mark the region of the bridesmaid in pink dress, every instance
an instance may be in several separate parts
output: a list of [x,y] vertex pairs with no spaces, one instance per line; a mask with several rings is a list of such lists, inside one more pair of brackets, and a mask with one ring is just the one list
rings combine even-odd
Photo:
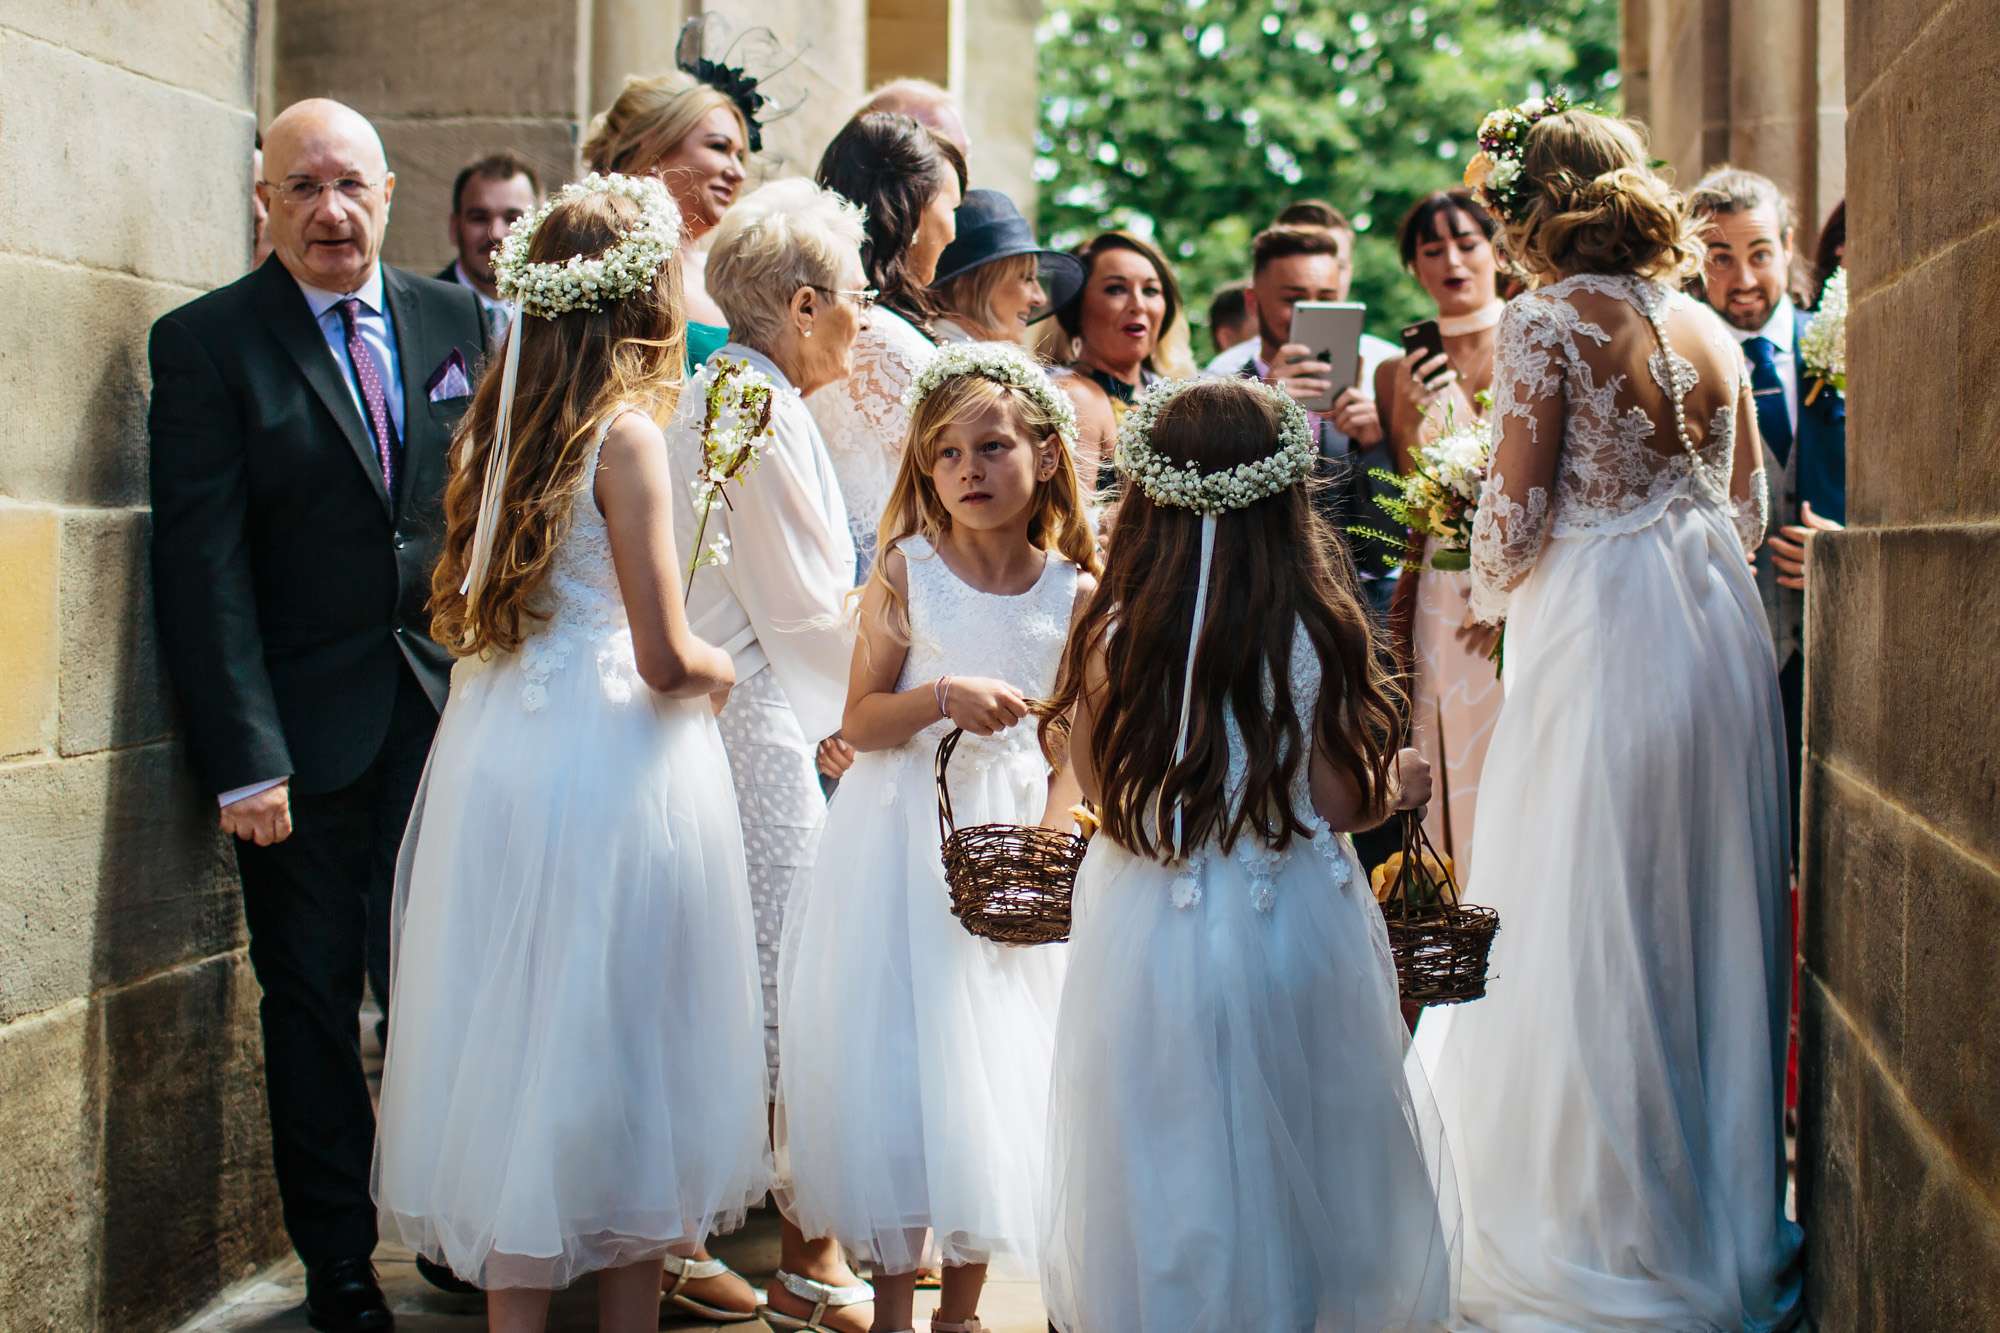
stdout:
[[[1417,352],[1379,366],[1375,389],[1400,472],[1410,471],[1415,448],[1443,431],[1448,420],[1462,424],[1481,412],[1472,399],[1490,389],[1497,327],[1505,304],[1497,293],[1498,270],[1491,217],[1462,188],[1433,194],[1417,204],[1405,218],[1398,234],[1403,261],[1433,299],[1445,352],[1442,358]],[[1398,607],[1408,606],[1413,742],[1437,774],[1434,798],[1425,814],[1425,831],[1436,846],[1452,857],[1462,886],[1472,869],[1471,840],[1480,774],[1503,696],[1491,654],[1495,634],[1469,617],[1469,576],[1466,572],[1406,571],[1402,578],[1415,581],[1414,606],[1408,589],[1399,590]]]

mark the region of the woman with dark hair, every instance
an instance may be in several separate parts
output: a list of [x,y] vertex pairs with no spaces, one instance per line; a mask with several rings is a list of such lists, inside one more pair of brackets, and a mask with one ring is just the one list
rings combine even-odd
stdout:
[[[1375,394],[1399,473],[1412,472],[1416,450],[1452,426],[1460,426],[1485,415],[1476,398],[1491,389],[1497,328],[1505,305],[1496,292],[1498,264],[1493,244],[1497,223],[1463,186],[1427,195],[1405,217],[1397,233],[1402,261],[1434,303],[1444,353],[1412,352],[1376,368]],[[1426,834],[1453,859],[1462,884],[1470,870],[1476,793],[1488,743],[1503,697],[1489,654],[1495,634],[1469,617],[1470,575],[1460,572],[1406,570],[1399,580],[1391,619],[1405,630],[1411,676],[1412,741],[1438,774],[1438,798],[1425,809]]]
[[818,167],[816,181],[866,209],[866,233],[863,256],[874,311],[855,345],[853,373],[811,395],[806,403],[820,429],[845,499],[862,572],[872,563],[875,531],[899,463],[909,419],[901,397],[937,343],[933,323],[939,311],[929,290],[941,255],[956,236],[955,216],[967,181],[963,156],[955,146],[907,115],[867,112],[852,119],[829,144]]
[[1183,377],[1192,367],[1168,366],[1164,345],[1177,327],[1183,304],[1177,280],[1165,256],[1150,243],[1128,232],[1107,230],[1074,251],[1085,266],[1085,280],[1075,296],[1054,311],[1061,337],[1049,359],[1068,370],[1056,378],[1077,409],[1080,429],[1079,472],[1088,479],[1110,462],[1118,421],[1138,393],[1163,377]]

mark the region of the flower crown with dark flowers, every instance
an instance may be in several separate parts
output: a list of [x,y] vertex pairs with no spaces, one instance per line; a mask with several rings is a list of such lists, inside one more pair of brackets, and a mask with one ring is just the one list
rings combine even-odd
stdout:
[[[761,85],[789,66],[793,60],[776,60],[776,40],[767,29],[749,29],[732,42],[716,57],[704,56],[703,49],[719,26],[715,15],[691,17],[682,27],[676,46],[676,65],[681,71],[727,95],[735,104],[745,123],[748,150],[759,153],[763,147],[763,126],[796,110],[798,104],[780,108],[772,96]],[[738,46],[747,42],[763,50],[774,66],[764,74],[752,76],[748,71],[749,59],[743,64],[728,63]]]
[[1579,106],[1565,90],[1558,88],[1544,96],[1492,111],[1481,122],[1476,136],[1481,150],[1470,160],[1462,181],[1490,213],[1509,222],[1519,222],[1530,200],[1529,183],[1523,179],[1523,160],[1528,132],[1539,121]]

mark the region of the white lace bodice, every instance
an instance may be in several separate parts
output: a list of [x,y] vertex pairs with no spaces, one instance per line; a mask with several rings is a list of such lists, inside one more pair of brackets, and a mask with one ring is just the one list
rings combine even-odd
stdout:
[[[1583,274],[1524,295],[1510,305],[1498,333],[1494,381],[1496,447],[1476,516],[1471,548],[1473,613],[1490,623],[1503,619],[1509,594],[1529,573],[1550,538],[1632,533],[1654,522],[1679,498],[1715,507],[1730,518],[1747,553],[1762,541],[1767,503],[1743,359],[1703,307],[1659,283],[1632,276]],[[1679,312],[1692,312],[1695,335],[1717,343],[1717,362],[1731,368],[1727,382],[1703,392],[1697,368],[1666,340],[1667,321]]]
[[[638,674],[629,624],[611,555],[609,532],[594,500],[594,479],[602,447],[611,424],[629,409],[619,409],[608,415],[593,438],[584,470],[584,481],[574,497],[571,521],[553,557],[546,581],[528,603],[539,617],[517,651],[524,709],[538,712],[547,702],[546,684],[553,673],[565,669],[580,652],[590,658],[608,700],[627,703],[644,685]],[[468,657],[457,664],[453,676],[482,669],[487,661]]]
[[[962,582],[924,538],[912,536],[897,543],[906,560],[911,641],[898,682],[898,691],[947,675],[991,677],[1007,681],[1029,699],[1046,698],[1053,692],[1078,586],[1078,568],[1059,555],[1050,552],[1043,574],[1029,591],[1012,596],[985,593]],[[993,737],[964,736],[958,747],[953,767],[1038,752],[1037,728],[1030,718]],[[909,744],[928,756],[953,725],[942,718],[916,735]]]
[[920,368],[936,349],[912,323],[879,305],[869,312],[869,328],[857,336],[853,352],[853,371],[846,379],[824,386],[806,399],[839,480],[849,517],[858,534],[872,534],[880,520],[903,450],[909,419],[900,399]]

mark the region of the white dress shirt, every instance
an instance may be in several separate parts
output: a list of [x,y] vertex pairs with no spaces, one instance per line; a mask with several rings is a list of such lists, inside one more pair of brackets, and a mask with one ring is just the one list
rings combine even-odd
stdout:
[[1771,314],[1762,328],[1755,330],[1743,330],[1732,324],[1726,325],[1740,346],[1751,338],[1760,336],[1769,340],[1775,347],[1775,368],[1784,391],[1785,404],[1795,439],[1798,431],[1799,395],[1798,371],[1795,353],[1795,307],[1789,295],[1784,295],[1774,306]]
[[[404,399],[399,357],[393,323],[386,309],[382,271],[378,263],[359,289],[343,293],[331,292],[295,279],[348,387],[365,429],[368,422],[367,410],[348,351],[345,326],[336,305],[348,295],[358,298],[362,306],[355,319],[360,335],[382,367],[384,393],[398,440],[404,439]],[[218,806],[226,807],[277,786],[288,778],[277,777],[218,793]]]
[[[730,538],[728,562],[698,571],[686,601],[693,632],[730,653],[739,682],[770,666],[806,737],[818,740],[838,732],[845,706],[854,640],[851,593],[856,561],[842,490],[812,414],[779,368],[761,353],[732,341],[710,359],[743,359],[774,383],[772,439],[752,471],[726,488],[727,504],[719,499],[710,511],[703,546],[719,532]],[[704,394],[688,391],[668,432],[668,450],[676,481],[675,527],[677,549],[683,562],[693,559],[698,520],[687,488],[698,472]]]
[[336,305],[348,295],[358,298],[362,306],[355,319],[363,342],[372,350],[384,373],[383,388],[398,441],[404,439],[404,399],[399,356],[393,324],[386,307],[381,267],[378,263],[360,289],[336,294],[299,281],[299,286],[326,341],[342,371],[364,426],[369,420],[356,373],[348,355],[345,326]]
[[451,271],[456,282],[474,294],[480,305],[483,320],[496,345],[500,342],[511,316],[509,304],[497,297],[489,297],[472,281],[463,269],[462,261],[454,260]]

